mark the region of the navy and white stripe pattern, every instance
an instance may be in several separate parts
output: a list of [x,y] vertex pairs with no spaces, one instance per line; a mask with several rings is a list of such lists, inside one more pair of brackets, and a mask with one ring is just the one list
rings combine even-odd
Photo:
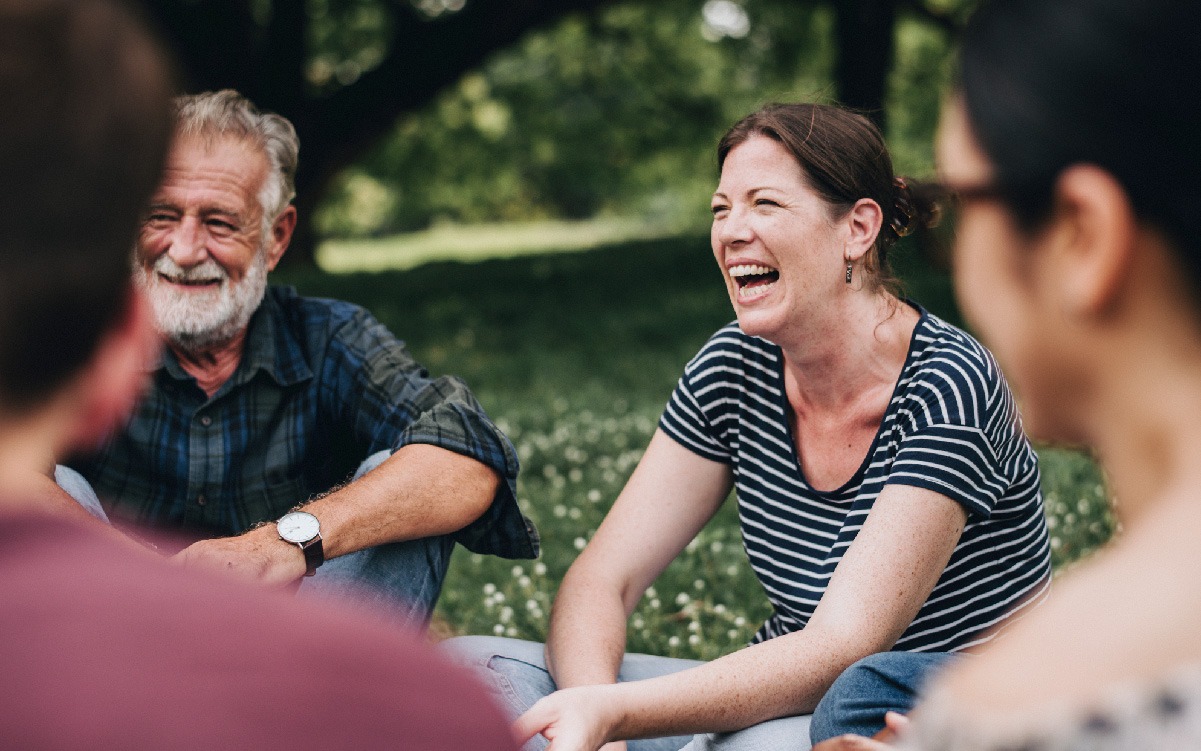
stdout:
[[677,442],[703,457],[732,465],[744,546],[775,611],[754,637],[757,642],[804,628],[813,613],[839,561],[856,536],[882,489],[889,484],[917,486],[938,492],[965,506],[969,517],[959,543],[931,595],[893,649],[912,651],[958,651],[991,638],[991,628],[1039,601],[1050,584],[1049,542],[1040,492],[1037,459],[1024,434],[1012,395],[991,355],[969,335],[922,310],[899,380],[874,442],[858,471],[841,489],[820,493],[808,485],[800,469],[789,424],[780,347],[742,332],[734,322],[717,332],[687,367],[661,419],[660,427]]

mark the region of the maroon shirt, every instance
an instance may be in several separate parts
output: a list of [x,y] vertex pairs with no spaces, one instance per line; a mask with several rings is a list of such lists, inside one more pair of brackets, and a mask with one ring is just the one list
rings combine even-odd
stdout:
[[449,663],[412,635],[402,635],[367,617],[135,557],[83,526],[36,516],[0,516],[0,748],[177,749],[411,749],[425,751],[516,750],[505,719],[463,669]]

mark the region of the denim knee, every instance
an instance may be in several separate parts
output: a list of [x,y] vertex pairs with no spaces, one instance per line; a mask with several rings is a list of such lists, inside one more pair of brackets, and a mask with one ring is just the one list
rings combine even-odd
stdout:
[[870,655],[849,666],[832,685],[815,709],[810,729],[813,743],[844,734],[871,736],[884,728],[884,714],[889,711],[907,713],[912,707],[925,680],[954,655],[947,653],[886,652]]

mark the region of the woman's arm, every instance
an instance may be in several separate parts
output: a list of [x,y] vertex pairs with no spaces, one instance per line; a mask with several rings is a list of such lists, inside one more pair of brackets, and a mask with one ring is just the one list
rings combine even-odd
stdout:
[[913,619],[941,575],[957,543],[967,517],[961,505],[931,490],[891,484],[881,492],[861,531],[840,562],[823,597],[806,629],[747,648],[693,669],[655,679],[608,686],[582,687],[548,696],[517,721],[516,730],[525,737],[539,732],[556,739],[554,751],[592,750],[610,739],[738,730],[773,718],[810,712],[835,678],[851,663],[868,654],[889,649]]
[[546,648],[547,664],[559,687],[614,683],[625,647],[626,622],[646,589],[716,512],[728,494],[733,482],[729,466],[697,456],[657,429],[646,452],[592,540],[566,573],[554,602]]

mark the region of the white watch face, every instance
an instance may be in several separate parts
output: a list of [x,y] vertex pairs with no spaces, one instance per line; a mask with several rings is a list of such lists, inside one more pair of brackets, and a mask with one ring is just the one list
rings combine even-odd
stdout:
[[279,536],[286,541],[294,543],[304,543],[316,537],[320,531],[320,526],[316,517],[306,512],[291,512],[278,519],[277,528]]

